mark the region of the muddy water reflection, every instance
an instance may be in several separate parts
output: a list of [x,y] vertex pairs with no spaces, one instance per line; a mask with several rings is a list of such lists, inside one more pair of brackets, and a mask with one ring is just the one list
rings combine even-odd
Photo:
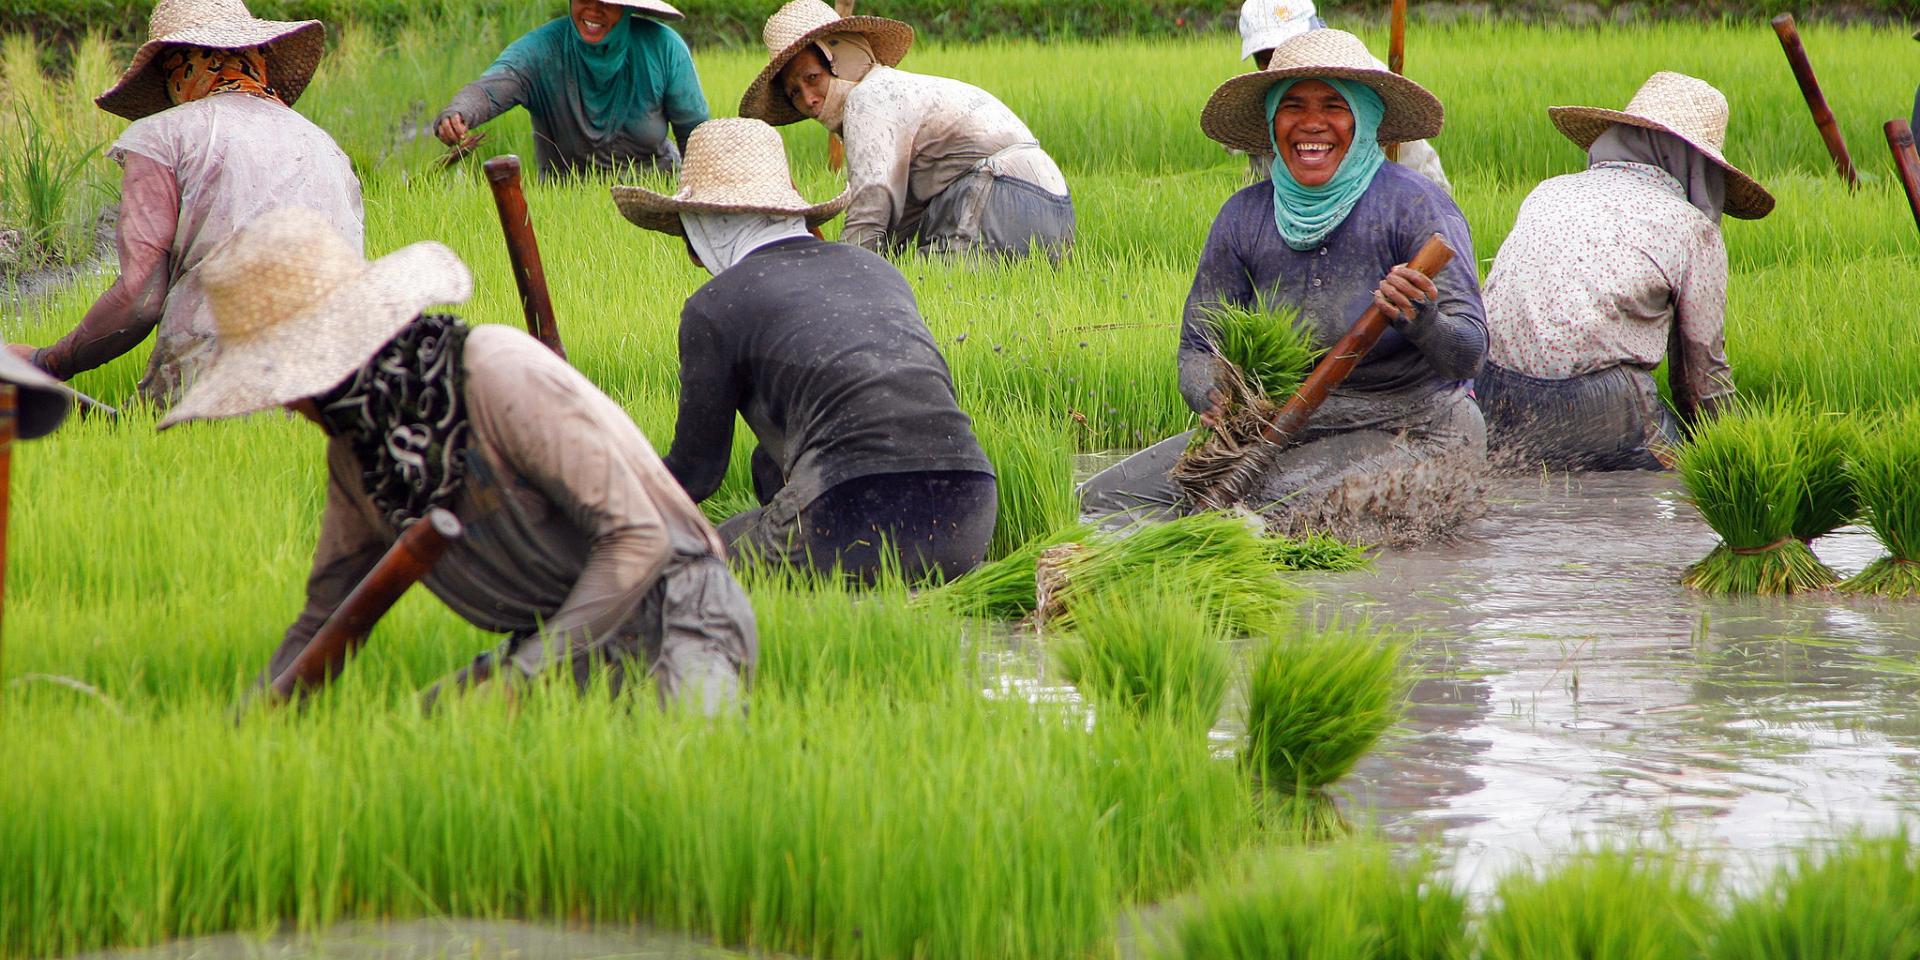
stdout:
[[[1668,475],[1632,474],[1502,482],[1494,508],[1464,544],[1383,555],[1370,573],[1317,577],[1322,608],[1363,615],[1416,633],[1424,678],[1404,734],[1365,763],[1349,785],[1355,800],[1396,837],[1437,839],[1456,852],[1463,878],[1480,885],[1518,859],[1566,849],[1588,839],[1664,833],[1686,844],[1728,852],[1736,871],[1793,844],[1853,825],[1887,826],[1920,806],[1920,713],[1914,700],[1920,681],[1902,665],[1920,663],[1920,608],[1823,596],[1790,600],[1707,600],[1677,586],[1680,572],[1716,542]],[[1870,534],[1850,529],[1815,544],[1819,555],[1843,574],[1855,573],[1880,552]]]

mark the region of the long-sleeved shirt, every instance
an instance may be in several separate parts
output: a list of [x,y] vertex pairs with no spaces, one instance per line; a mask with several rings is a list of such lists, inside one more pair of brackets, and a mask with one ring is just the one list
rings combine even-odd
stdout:
[[1186,304],[1179,347],[1181,391],[1194,411],[1210,408],[1209,391],[1221,387],[1209,311],[1225,304],[1245,308],[1261,305],[1293,307],[1319,347],[1331,347],[1373,303],[1375,289],[1394,266],[1409,262],[1431,235],[1441,233],[1456,255],[1434,280],[1439,296],[1410,321],[1396,321],[1316,416],[1316,422],[1358,427],[1398,422],[1430,396],[1476,376],[1484,359],[1487,339],[1471,237],[1463,215],[1440,188],[1403,166],[1384,164],[1344,222],[1317,249],[1295,250],[1281,238],[1275,220],[1273,187],[1266,182],[1249,186],[1229,198],[1212,225]]
[[679,334],[681,392],[677,427],[667,466],[695,500],[704,500],[720,486],[729,464],[736,411],[746,420],[767,457],[780,468],[784,499],[797,510],[838,483],[866,476],[923,471],[993,471],[955,398],[950,372],[921,316],[907,280],[885,259],[856,247],[806,237],[779,241],[757,249],[695,292],[683,309]]
[[683,145],[692,130],[709,117],[709,109],[686,43],[672,28],[629,11],[613,29],[629,31],[629,46],[624,75],[628,88],[610,99],[625,105],[617,115],[602,115],[590,108],[577,79],[579,72],[570,61],[580,41],[572,20],[564,16],[532,31],[510,45],[480,77],[461,89],[435,122],[457,112],[470,127],[482,125],[515,106],[525,106],[532,120],[537,161],[544,176],[638,165],[665,169],[676,165],[680,156],[668,133]]
[[[1017,144],[1038,144],[1026,124],[993,94],[961,81],[912,73],[875,65],[848,95],[841,130],[846,146],[847,174],[852,195],[840,241],[875,250],[902,244],[915,235],[928,202],[984,161]],[[994,174],[1024,180],[1057,195],[1067,195],[1068,186],[1056,163],[1041,149],[1013,151],[999,161]]]
[[1547,179],[1530,192],[1489,274],[1485,293],[1491,340],[1490,360],[1503,368],[1540,379],[1566,379],[1628,363],[1652,371],[1677,341],[1682,352],[1675,367],[1685,373],[1670,385],[1682,410],[1734,392],[1725,350],[1724,317],[1729,262],[1719,227],[1687,201],[1682,187],[1667,171],[1648,165],[1608,161],[1578,173]]
[[[521,331],[487,324],[470,332],[464,346],[462,394],[469,422],[468,452],[482,457],[497,486],[490,487],[470,473],[463,481],[452,510],[467,529],[425,579],[426,586],[463,618],[486,631],[545,636],[547,642],[519,644],[512,659],[527,674],[536,672],[568,649],[579,651],[622,638],[639,627],[631,620],[673,556],[723,556],[720,537],[672,478],[648,441],[623,410],[552,352]],[[304,608],[272,662],[274,675],[286,667],[333,610],[398,537],[364,492],[361,465],[344,438],[334,438],[328,445],[329,490]]]
[[229,91],[146,116],[130,125],[108,152],[124,169],[119,241],[122,274],[71,334],[36,354],[35,362],[57,377],[69,378],[128,352],[158,326],[156,342],[141,389],[149,397],[165,403],[193,378],[210,353],[213,324],[197,274],[203,258],[235,231],[273,208],[291,205],[316,210],[359,251],[363,232],[361,190],[347,158],[324,131],[280,102]]

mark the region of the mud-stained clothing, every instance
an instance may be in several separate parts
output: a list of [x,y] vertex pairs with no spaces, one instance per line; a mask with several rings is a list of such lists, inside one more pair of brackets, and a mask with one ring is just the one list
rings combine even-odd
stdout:
[[1681,440],[1680,427],[1661,397],[1651,374],[1634,366],[1620,365],[1593,373],[1553,380],[1529,377],[1489,362],[1476,382],[1476,398],[1488,422],[1490,457],[1499,466],[1532,470],[1540,466],[1569,471],[1658,470],[1664,467],[1655,449],[1676,447]]
[[[851,200],[840,240],[872,250],[917,246],[947,252],[967,249],[1023,253],[1035,242],[1056,259],[1072,245],[1075,226],[1066,178],[1023,121],[992,94],[964,82],[875,65],[847,96],[840,132],[845,140]],[[932,209],[937,199],[955,187],[964,191]]]
[[301,206],[319,212],[358,252],[362,247],[363,219],[360,185],[346,157],[324,131],[280,102],[240,92],[221,92],[153,114],[131,123],[107,153],[125,168],[119,243],[123,277],[67,337],[36,354],[36,364],[66,379],[125,354],[159,328],[140,392],[157,403],[170,404],[192,380],[212,353],[212,319],[197,275],[201,262],[228,236],[263,213],[282,206]]
[[[466,445],[468,470],[451,508],[466,530],[423,582],[456,613],[483,630],[512,635],[490,659],[529,675],[563,668],[583,684],[594,667],[607,666],[617,684],[629,663],[645,664],[665,700],[683,699],[710,711],[736,699],[758,656],[752,607],[725,569],[723,544],[623,410],[538,342],[518,330],[490,325],[473,329],[464,346],[462,390],[470,428]],[[368,497],[350,442],[335,437],[328,447],[328,498],[304,609],[273,658],[271,672],[283,671],[331,612],[398,537]]]
[[735,553],[755,563],[824,568],[837,564],[845,575],[872,582],[890,563],[910,581],[955,578],[983,562],[997,519],[998,491],[995,475],[971,470],[876,475],[839,483],[796,512],[789,511],[787,501],[738,514],[721,525],[720,532]]
[[569,17],[562,17],[532,31],[510,45],[481,77],[462,88],[436,119],[435,125],[456,112],[473,129],[516,106],[526,107],[532,120],[538,166],[543,176],[621,169],[633,164],[652,169],[673,169],[680,162],[679,144],[710,114],[687,44],[671,27],[628,11],[603,43],[624,42],[624,57],[618,63],[602,63],[608,50],[589,50]]
[[[993,471],[955,397],[950,373],[920,315],[910,285],[889,262],[863,249],[804,237],[774,242],[756,249],[695,292],[683,309],[679,334],[681,395],[676,433],[665,464],[694,500],[704,500],[718,489],[729,466],[736,413],[745,420],[759,442],[755,485],[768,497],[763,516],[767,523],[788,524],[831,488],[860,478],[897,474]],[[834,558],[814,556],[816,566],[831,567]]]

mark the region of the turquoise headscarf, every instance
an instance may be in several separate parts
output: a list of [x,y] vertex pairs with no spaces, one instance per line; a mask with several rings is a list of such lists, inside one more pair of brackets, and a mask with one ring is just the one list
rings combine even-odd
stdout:
[[1304,78],[1290,78],[1274,85],[1264,97],[1270,144],[1274,144],[1275,158],[1271,169],[1276,223],[1283,240],[1294,250],[1307,250],[1320,246],[1328,235],[1345,221],[1386,159],[1376,135],[1384,115],[1384,103],[1376,92],[1362,83],[1336,78],[1319,78],[1333,87],[1346,101],[1356,120],[1352,143],[1331,181],[1319,187],[1308,187],[1299,183],[1288,169],[1280,146],[1273,140],[1272,125],[1279,103],[1287,90]]

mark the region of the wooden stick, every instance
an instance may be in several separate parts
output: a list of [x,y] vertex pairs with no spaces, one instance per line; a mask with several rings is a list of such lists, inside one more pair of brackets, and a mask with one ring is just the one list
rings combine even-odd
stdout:
[[17,434],[18,388],[10,383],[0,383],[0,624],[4,623],[4,599],[10,490],[10,474],[12,450]]
[[1895,167],[1916,221],[1916,227],[1920,229],[1920,153],[1917,153],[1913,135],[1908,122],[1899,118],[1885,123],[1884,128],[1893,157]]
[[271,682],[269,702],[284,702],[297,692],[321,688],[337,676],[353,653],[363,646],[376,624],[410,587],[426,575],[451,544],[463,535],[462,525],[450,511],[436,508],[406,529],[372,570],[360,581],[310,639],[292,663]]
[[482,166],[492,189],[502,224],[515,279],[529,332],[563,359],[567,356],[557,328],[538,246],[521,186],[521,164],[516,155],[506,155],[489,159]]
[[[1331,348],[1284,406],[1272,418],[1263,432],[1264,439],[1275,444],[1286,444],[1302,430],[1309,419],[1325,401],[1330,392],[1341,384],[1389,327],[1389,321],[1384,311],[1375,303],[1356,321],[1344,337]],[[1408,265],[1430,279],[1446,267],[1455,253],[1437,232],[1429,238]]]
[[[1404,76],[1405,44],[1406,40],[1407,0],[1393,0],[1391,7],[1390,24],[1390,43],[1388,64],[1391,71],[1397,75]],[[1397,162],[1400,144],[1387,145],[1385,153],[1390,162]]]
[[1846,180],[1850,188],[1858,188],[1858,175],[1832,112],[1822,92],[1799,35],[1792,14],[1782,13],[1770,21],[1780,40],[1801,92],[1809,107],[1818,130],[1842,178]]

